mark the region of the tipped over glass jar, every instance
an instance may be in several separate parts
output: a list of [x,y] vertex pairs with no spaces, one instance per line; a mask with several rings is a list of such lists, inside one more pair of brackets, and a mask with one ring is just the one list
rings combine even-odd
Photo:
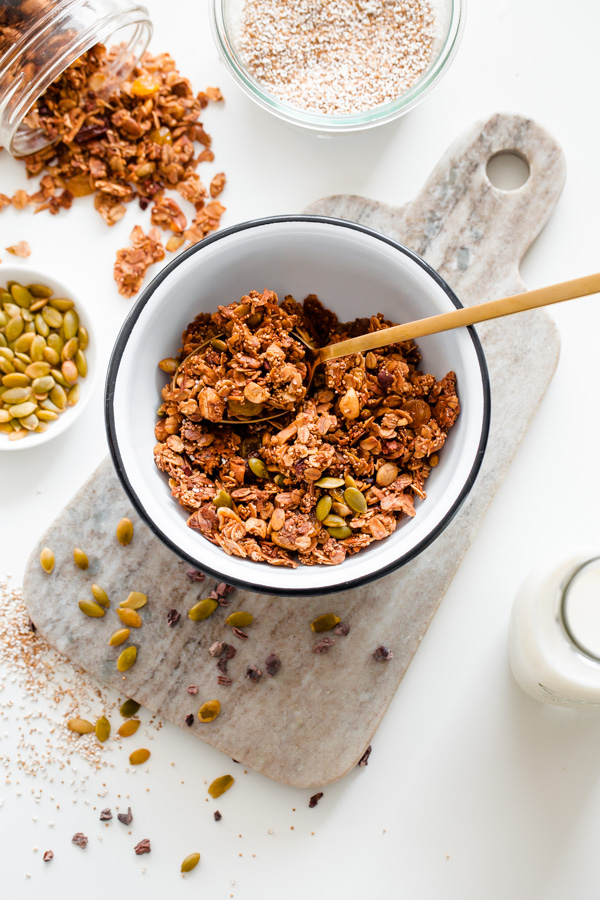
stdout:
[[[35,104],[54,81],[81,56],[97,44],[105,45],[110,51],[110,66],[97,85],[98,93],[109,92],[127,77],[145,51],[152,34],[152,26],[147,9],[131,0],[13,0],[0,5],[0,144],[15,156],[24,156],[42,149],[54,140],[52,133],[44,128],[44,104]],[[65,105],[71,101],[65,96]]]

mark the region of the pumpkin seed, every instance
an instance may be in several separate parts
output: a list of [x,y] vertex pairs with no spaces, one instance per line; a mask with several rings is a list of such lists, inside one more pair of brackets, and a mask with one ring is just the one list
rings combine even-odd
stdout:
[[165,358],[159,362],[159,368],[168,374],[175,374],[179,366],[179,361],[174,358]]
[[21,426],[29,431],[40,430],[40,423],[38,417],[32,413],[27,416],[21,418],[20,421]]
[[334,527],[344,527],[346,524],[345,520],[341,516],[333,514],[329,514],[323,521],[323,525],[327,528]]
[[311,630],[315,633],[323,633],[332,630],[341,621],[340,617],[332,613],[324,614],[317,617],[310,625]]
[[77,381],[79,373],[75,364],[72,360],[68,359],[63,361],[61,367],[61,372],[65,380],[69,386],[73,385]]
[[51,573],[54,567],[55,563],[55,558],[53,552],[47,547],[42,549],[40,556],[40,563],[45,572],[49,574]]
[[35,331],[25,331],[15,342],[15,346],[14,348],[15,352],[25,353],[28,354],[35,335]]
[[50,374],[51,368],[49,363],[45,361],[37,361],[29,364],[26,369],[25,374],[32,380],[43,377],[47,377]]
[[55,386],[50,392],[50,399],[61,411],[65,409],[67,404],[67,396],[65,392],[63,387],[59,384],[55,384]]
[[110,601],[108,596],[105,590],[96,584],[92,584],[91,591],[94,598],[97,603],[106,608],[110,607]]
[[87,376],[88,368],[86,356],[81,348],[79,348],[76,353],[74,359],[75,364],[78,372],[81,377],[84,378]]
[[334,514],[345,518],[352,515],[352,510],[344,503],[334,501],[332,504],[332,511]]
[[126,626],[131,627],[138,628],[142,626],[143,622],[139,614],[135,610],[126,608],[119,608],[115,611],[121,620]]
[[11,417],[8,411],[4,409],[0,409],[0,422],[1,424],[5,424],[9,422],[11,418]]
[[55,412],[43,409],[38,409],[36,414],[39,419],[43,422],[47,422],[55,420],[59,417]]
[[[31,359],[29,355],[25,353],[15,350],[15,361],[20,360],[27,368],[31,363]],[[13,347],[14,347],[16,342],[13,342]]]
[[21,387],[11,387],[2,394],[2,401],[6,404],[22,403],[30,399],[33,393],[31,387],[27,386]]
[[54,332],[47,337],[47,341],[48,345],[52,347],[58,354],[60,354],[64,345],[64,341],[60,334]]
[[265,464],[261,459],[254,457],[249,460],[248,464],[252,472],[257,478],[266,479],[269,477],[269,473]]
[[132,699],[128,698],[123,703],[120,708],[120,713],[124,718],[128,718],[136,714],[142,706],[138,702]]
[[44,285],[35,284],[31,284],[27,286],[28,291],[36,298],[48,299],[52,296],[53,292],[50,288]]
[[394,463],[388,462],[382,465],[378,470],[376,474],[376,481],[378,485],[385,487],[391,485],[396,479],[398,475],[398,468]]
[[60,329],[63,325],[63,315],[56,309],[48,305],[46,305],[41,311],[41,315],[43,319],[50,328]]
[[200,601],[191,608],[188,613],[188,618],[194,621],[201,621],[207,618],[213,614],[219,605],[217,600],[208,598]]
[[61,322],[63,326],[64,339],[67,341],[76,336],[79,328],[79,316],[74,310],[70,309],[65,311],[64,318]]
[[315,512],[317,520],[321,522],[328,516],[332,506],[333,502],[331,496],[327,495],[323,495],[317,503]]
[[79,348],[79,343],[77,337],[73,337],[66,342],[61,352],[61,356],[63,361],[68,360],[72,360],[77,352]]
[[279,473],[274,476],[273,480],[276,485],[281,488],[285,488],[285,477],[280,473]]
[[211,345],[216,351],[223,352],[227,351],[227,344],[222,340],[218,338],[213,338],[211,341]]
[[200,853],[196,852],[191,854],[190,854],[182,861],[181,866],[181,873],[187,873],[193,870],[198,864],[200,860]]
[[103,743],[107,740],[110,735],[110,730],[111,730],[109,721],[105,716],[101,716],[98,720],[96,724],[95,729],[96,735],[99,742]]
[[225,621],[226,624],[235,627],[245,627],[251,625],[254,620],[253,614],[243,611],[238,611],[230,614]]
[[56,367],[60,360],[59,354],[51,347],[45,346],[43,349],[43,359],[39,361],[45,361],[49,363],[51,367]]
[[208,792],[213,799],[216,799],[229,789],[234,783],[234,778],[230,775],[225,775],[217,778],[209,785]]
[[126,600],[120,602],[119,607],[137,610],[146,605],[148,599],[146,595],[140,592],[133,591],[129,594]]
[[41,335],[37,334],[34,337],[30,347],[30,355],[32,359],[32,362],[41,362],[45,360],[44,351],[47,347],[45,338]]
[[354,388],[349,388],[343,397],[339,400],[339,409],[343,416],[348,419],[353,419],[358,417],[360,413],[360,402],[358,394]]
[[213,499],[212,502],[216,508],[226,507],[228,508],[232,508],[233,504],[231,496],[225,491],[222,488],[218,493]]
[[119,672],[124,672],[131,668],[135,662],[137,657],[137,646],[130,646],[122,651],[117,660],[117,668]]
[[35,394],[48,394],[52,390],[55,385],[54,379],[49,375],[34,379],[31,386]]
[[251,401],[245,400],[243,402],[233,399],[228,399],[227,403],[228,411],[232,417],[254,417],[259,415],[263,409],[263,403],[252,403]]
[[11,361],[14,357],[14,351],[11,349],[7,347],[4,347],[0,348],[0,357],[3,357]]
[[31,305],[33,301],[33,297],[28,289],[18,284],[13,284],[10,290],[13,298],[20,307],[28,309]]
[[129,761],[131,765],[139,765],[145,763],[149,759],[151,754],[149,750],[141,748],[131,753],[129,757]]
[[48,338],[50,334],[50,329],[48,325],[42,317],[41,313],[37,313],[34,318],[34,320],[36,327],[37,333],[45,338]]
[[89,721],[79,717],[76,717],[68,721],[67,726],[70,730],[78,734],[89,734],[95,731],[94,725]]
[[89,338],[87,330],[82,326],[80,326],[78,334],[79,340],[79,346],[81,351],[84,351],[87,347],[89,342]]
[[133,524],[129,518],[123,518],[118,523],[116,531],[116,535],[119,542],[124,546],[129,544],[133,538],[134,528]]
[[345,526],[343,527],[332,527],[328,528],[329,533],[332,538],[341,540],[352,536],[352,531],[349,527]]
[[10,374],[15,372],[15,367],[13,363],[8,359],[6,357],[0,356],[0,371],[6,374]]
[[121,725],[117,732],[119,736],[123,737],[127,737],[131,736],[136,733],[141,723],[140,720],[130,719]]
[[80,398],[80,388],[79,384],[74,384],[70,389],[67,394],[67,405],[71,407],[76,405]]
[[210,700],[203,704],[198,711],[198,717],[200,722],[207,723],[216,719],[220,715],[221,707],[219,700]]
[[11,318],[6,326],[5,333],[6,340],[10,343],[18,338],[23,331],[24,325],[24,319],[19,315]]
[[130,633],[130,629],[127,628],[119,630],[112,635],[109,641],[109,646],[116,646],[120,645],[126,641],[129,637]]
[[64,377],[62,373],[61,369],[55,367],[50,369],[50,373],[58,385],[59,385],[63,388],[67,389],[70,387],[69,383]]
[[73,309],[74,305],[74,301],[64,298],[54,298],[49,301],[51,306],[62,312]]
[[83,613],[91,617],[103,617],[107,611],[104,608],[94,601],[86,600],[81,600],[79,603],[79,607]]
[[16,404],[9,407],[9,414],[15,418],[24,418],[28,416],[37,409],[37,404],[32,401],[28,401]]
[[367,501],[363,494],[355,487],[348,487],[344,492],[344,498],[348,506],[355,512],[360,515],[367,511]]
[[89,567],[89,561],[87,556],[83,550],[79,548],[74,548],[73,553],[75,563],[80,569],[85,570]]
[[315,483],[316,486],[326,489],[334,489],[342,486],[345,484],[344,479],[337,478],[333,477],[326,476],[321,478],[317,481]]
[[249,316],[246,322],[249,327],[253,328],[261,324],[263,320],[264,316],[264,310],[261,309]]

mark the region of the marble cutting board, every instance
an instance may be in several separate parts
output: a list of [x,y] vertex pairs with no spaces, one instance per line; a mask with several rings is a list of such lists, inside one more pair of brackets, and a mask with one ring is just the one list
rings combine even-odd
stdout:
[[[167,550],[136,516],[107,458],[34,547],[26,572],[24,594],[32,620],[53,645],[92,674],[245,765],[285,784],[318,788],[343,776],[358,762],[382,718],[553,375],[559,353],[559,336],[550,318],[541,310],[487,323],[478,328],[490,371],[493,410],[488,449],[476,483],[460,512],[433,545],[405,567],[371,585],[326,598],[281,599],[234,590],[229,608],[198,624],[187,620],[186,611],[215,585],[212,580],[194,584],[186,577],[187,565]],[[470,128],[449,148],[415,200],[400,208],[353,196],[330,197],[316,202],[306,211],[354,220],[390,235],[422,255],[447,280],[465,305],[523,291],[518,263],[551,214],[565,180],[565,162],[559,146],[538,124],[520,116],[499,114]],[[141,611],[144,625],[134,636],[140,651],[136,665],[122,677],[114,664],[120,648],[108,648],[108,638],[120,625],[113,608],[133,589],[149,594],[149,604]],[[514,151],[528,162],[531,176],[520,189],[506,193],[492,186],[486,176],[487,160],[500,151]],[[310,652],[316,640],[308,625],[319,614],[332,611],[352,626],[325,656]],[[89,595],[91,582],[101,584],[112,599],[112,610],[101,620],[82,616],[76,601]],[[229,665],[232,686],[217,686],[217,669],[207,649],[217,639],[229,640],[239,651]],[[225,614],[242,607],[256,616],[246,641],[235,638],[224,624]],[[185,726],[185,716],[213,697],[222,701],[222,715],[211,724]],[[275,651],[283,662],[279,673],[255,683],[244,678],[247,664],[263,667],[266,655]],[[134,540],[124,549],[115,539],[115,525],[123,515],[135,522]],[[53,575],[44,575],[38,561],[42,546],[51,546],[57,558]],[[84,573],[72,564],[73,546],[84,548],[91,562]],[[371,654],[380,643],[393,649],[394,660],[376,663]],[[183,614],[180,623],[168,628],[165,615],[172,607]],[[188,684],[200,686],[197,698],[186,693]]]

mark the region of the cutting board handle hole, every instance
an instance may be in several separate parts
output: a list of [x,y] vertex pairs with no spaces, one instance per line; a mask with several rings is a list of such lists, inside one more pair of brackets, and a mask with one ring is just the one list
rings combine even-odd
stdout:
[[528,180],[530,173],[530,167],[524,156],[515,150],[504,150],[494,154],[488,161],[486,169],[487,176],[492,185],[501,191],[513,191],[523,186]]

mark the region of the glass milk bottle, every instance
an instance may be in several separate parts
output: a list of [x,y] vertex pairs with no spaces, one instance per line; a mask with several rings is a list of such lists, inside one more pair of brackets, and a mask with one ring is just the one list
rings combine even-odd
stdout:
[[514,677],[523,690],[536,700],[567,707],[577,706],[600,709],[600,551],[569,552],[551,562],[539,563],[523,582],[516,595],[511,614],[509,632],[509,658]]

